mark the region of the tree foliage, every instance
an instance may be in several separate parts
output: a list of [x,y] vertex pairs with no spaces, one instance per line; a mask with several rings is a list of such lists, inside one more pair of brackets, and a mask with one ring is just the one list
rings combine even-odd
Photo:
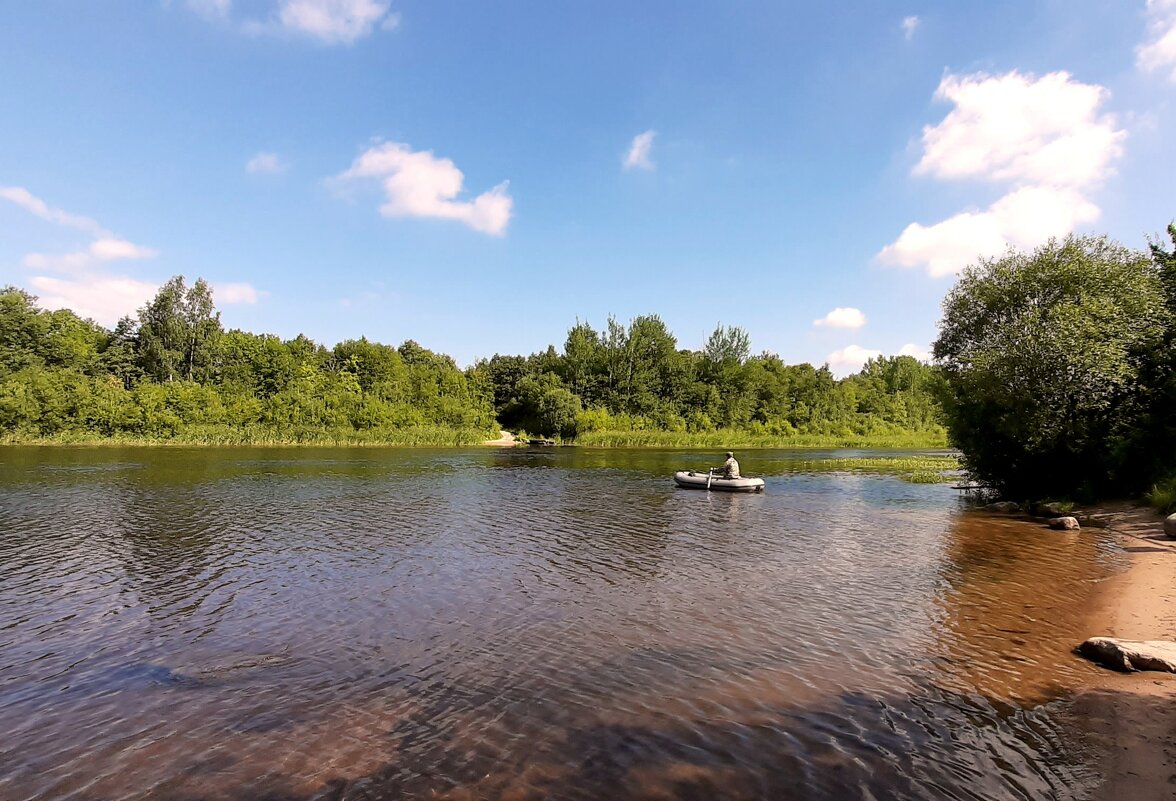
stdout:
[[750,336],[740,328],[719,326],[701,350],[684,349],[658,315],[643,315],[625,323],[609,317],[602,332],[579,320],[568,332],[562,351],[553,345],[530,356],[497,355],[463,371],[449,358],[408,339],[397,348],[365,339],[343,341],[329,349],[303,336],[290,339],[223,328],[208,285],[199,279],[190,288],[179,275],[163,285],[149,304],[108,331],[67,311],[49,312],[37,309],[34,297],[13,287],[0,291],[0,424],[8,439],[56,437],[79,433],[156,438],[200,436],[202,430],[231,441],[318,439],[325,432],[399,441],[395,433],[422,429],[490,434],[498,425],[568,440],[585,431],[659,431],[702,435],[723,430],[786,438],[798,433],[838,436],[867,436],[940,431],[933,393],[936,371],[909,357],[873,360],[860,374],[838,381],[826,366],[788,365],[773,354],[750,355]]
[[1173,322],[1156,261],[1102,237],[1071,237],[1044,245],[1031,253],[1012,252],[969,268],[945,300],[935,356],[943,371],[945,416],[952,441],[962,450],[970,474],[1018,498],[1102,492],[1123,481],[1124,444],[1136,424],[1148,390],[1144,379]]
[[189,288],[179,275],[167,282],[135,318],[123,318],[111,332],[68,311],[38,310],[34,296],[11,287],[0,290],[0,427],[10,439],[52,437],[73,434],[164,438],[214,432],[219,441],[318,439],[347,433],[401,441],[396,432],[419,430],[462,432],[463,441],[476,440],[496,429],[490,395],[481,393],[449,357],[431,352],[411,340],[396,348],[362,339],[342,342],[330,350],[303,336],[288,340],[235,330],[223,332],[209,286],[201,279]]
[[497,415],[504,426],[567,439],[580,433],[610,431],[660,431],[699,434],[721,430],[734,430],[778,437],[806,434],[853,436],[941,431],[935,397],[936,370],[908,356],[873,359],[861,373],[838,381],[826,366],[788,365],[773,353],[750,357],[750,339],[743,329],[719,326],[701,351],[681,349],[669,328],[656,315],[643,315],[625,324],[609,317],[602,332],[579,320],[568,332],[562,353],[552,347],[528,357],[498,355],[478,363],[468,372],[490,387]]

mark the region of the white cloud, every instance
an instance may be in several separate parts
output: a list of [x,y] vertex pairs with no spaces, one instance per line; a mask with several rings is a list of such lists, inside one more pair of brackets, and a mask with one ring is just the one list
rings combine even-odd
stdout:
[[1062,237],[1080,225],[1092,223],[1099,218],[1100,209],[1076,191],[1043,187],[1026,187],[1009,193],[983,211],[966,211],[929,226],[911,222],[895,242],[883,248],[878,255],[880,262],[905,267],[925,267],[931,277],[953,275],[979,259],[999,256],[1011,246],[1029,248],[1051,237]]
[[648,130],[635,136],[623,161],[624,169],[633,169],[654,170],[656,165],[651,161],[651,152],[653,141],[657,132],[653,130]]
[[858,309],[850,307],[838,307],[829,312],[826,316],[813,322],[815,326],[822,327],[856,329],[865,325],[866,321],[865,315]]
[[380,180],[387,200],[380,208],[380,213],[387,217],[419,217],[457,220],[478,231],[498,236],[504,234],[512,213],[513,200],[507,191],[509,182],[504,182],[468,201],[457,200],[463,190],[464,175],[449,158],[438,158],[430,151],[412,151],[408,145],[388,142],[372,147],[359,156],[349,169],[332,179],[333,183],[345,183],[353,180],[373,178]]
[[7,186],[0,186],[0,197],[8,200],[18,205],[37,216],[48,221],[87,232],[100,237],[109,236],[109,232],[92,219],[83,216],[75,215],[53,208],[23,187]]
[[835,351],[828,356],[826,360],[833,372],[838,376],[842,376],[859,371],[868,360],[882,356],[882,352],[878,350],[867,349],[857,345],[850,345],[842,349]]
[[1003,183],[1027,182],[1080,187],[1093,184],[1110,174],[1112,162],[1122,155],[1125,131],[1117,129],[1114,116],[1097,111],[1110,94],[1101,86],[1075,82],[1067,72],[1054,72],[1037,79],[1014,71],[1002,76],[945,76],[935,95],[956,105],[940,124],[923,128],[924,155],[914,170],[916,174],[930,174],[943,179],[976,178]]
[[61,278],[34,275],[30,282],[39,298],[39,305],[48,309],[68,308],[83,318],[90,318],[107,327],[113,327],[122,316],[133,313],[151,299],[159,288],[157,284],[141,281],[127,277],[88,274],[77,277]]
[[230,304],[256,304],[261,294],[258,290],[248,283],[225,283],[221,284],[215,284],[212,288],[214,300],[219,303]]
[[902,21],[901,25],[906,41],[911,41],[916,31],[920,25],[921,21],[918,16],[907,16]]
[[158,255],[158,251],[116,238],[104,238],[92,242],[86,250],[60,254],[30,253],[23,258],[23,265],[32,269],[66,271],[73,271],[85,268],[94,263],[124,259],[143,259],[152,258]]
[[964,211],[935,224],[910,223],[897,240],[878,253],[881,262],[908,267],[924,266],[931,276],[952,275],[979,258],[998,256],[1010,246],[1027,248],[1096,220],[1101,212],[1087,195],[1112,173],[1114,162],[1122,155],[1125,135],[1113,115],[1099,112],[1108,95],[1104,87],[1076,82],[1066,72],[1054,72],[1039,78],[1015,72],[999,75],[944,76],[935,97],[952,102],[955,108],[937,125],[923,128],[923,155],[913,172],[947,180],[976,179],[1010,186],[1009,192],[985,209]]
[[898,355],[911,356],[922,362],[930,362],[932,359],[932,353],[927,349],[912,343],[908,343],[901,348]]
[[1137,48],[1137,66],[1146,71],[1169,70],[1169,80],[1176,82],[1176,0],[1148,0],[1147,6],[1149,22],[1148,29],[1148,41]]
[[62,254],[29,253],[22,260],[23,265],[32,269],[70,271],[82,269],[93,263],[125,259],[142,259],[155,257],[159,251],[118,238],[94,220],[51,207],[44,201],[22,187],[0,187],[0,197],[9,200],[40,218],[63,226],[83,231],[95,237],[86,249]]
[[260,152],[246,163],[245,169],[249,173],[278,174],[283,173],[288,169],[288,165],[283,162],[277,154],[269,152]]
[[293,34],[315,39],[325,44],[338,44],[349,45],[369,35],[378,27],[390,31],[399,26],[399,15],[390,13],[390,3],[386,0],[279,0],[276,12],[269,21],[250,20],[242,23],[242,30],[251,34]]
[[152,258],[158,255],[158,251],[153,249],[137,245],[127,241],[113,238],[106,238],[95,241],[90,246],[89,251],[97,260],[106,261],[120,259],[141,259]]

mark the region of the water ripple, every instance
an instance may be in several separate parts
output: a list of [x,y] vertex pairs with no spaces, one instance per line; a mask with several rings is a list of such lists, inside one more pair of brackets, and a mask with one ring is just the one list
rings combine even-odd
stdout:
[[708,457],[683,453],[341,450],[8,450],[0,469],[0,724],[0,797],[7,799],[98,799],[701,798],[1069,798],[1094,783],[1067,717],[1067,693],[1090,669],[1067,654],[1091,586],[1117,567],[1115,552],[1092,531],[1070,536],[962,511],[950,489],[862,475],[797,473],[788,453],[749,454],[745,467],[766,473],[766,494],[733,496],[676,490],[667,477]]

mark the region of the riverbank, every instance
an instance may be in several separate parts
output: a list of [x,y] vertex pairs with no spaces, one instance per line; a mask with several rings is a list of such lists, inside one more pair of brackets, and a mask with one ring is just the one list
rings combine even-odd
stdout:
[[[525,444],[530,435],[518,436],[502,431],[497,439],[487,439],[489,432],[471,428],[422,427],[372,430],[297,428],[279,429],[206,426],[188,428],[168,437],[121,434],[106,436],[87,431],[64,432],[48,437],[29,436],[14,432],[0,433],[0,445],[29,446],[160,447],[235,447],[468,447],[472,446],[511,447]],[[718,451],[729,449],[774,449],[941,450],[948,448],[946,438],[934,432],[878,435],[853,435],[797,434],[785,436],[765,436],[736,431],[719,431],[695,434],[659,431],[593,432],[560,444],[591,449],[708,449]]]
[[303,427],[277,428],[239,428],[228,426],[204,426],[187,428],[168,437],[121,434],[106,436],[86,431],[64,432],[48,437],[25,436],[12,432],[0,433],[0,445],[25,446],[146,447],[467,447],[481,445],[491,432],[475,428],[453,428],[437,426],[425,426],[396,429],[355,430],[350,428],[328,429]]
[[[1146,672],[1126,674],[1105,670],[1075,696],[1075,709],[1078,719],[1105,756],[1100,772],[1104,779],[1095,798],[1170,798],[1176,790],[1176,674]],[[1089,515],[1110,527],[1130,561],[1127,569],[1104,583],[1096,596],[1089,624],[1089,636],[1105,635],[1134,640],[1176,640],[1176,542],[1164,537],[1161,518],[1145,507],[1117,504],[1097,508]]]

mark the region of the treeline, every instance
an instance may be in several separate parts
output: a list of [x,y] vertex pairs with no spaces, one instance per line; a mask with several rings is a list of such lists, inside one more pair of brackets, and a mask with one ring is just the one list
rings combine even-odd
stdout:
[[935,445],[945,441],[935,394],[938,372],[908,356],[872,359],[859,374],[838,381],[826,366],[788,365],[773,354],[750,355],[749,335],[740,328],[719,326],[701,352],[681,348],[660,318],[643,315],[624,325],[611,318],[601,333],[581,322],[572,327],[561,352],[554,347],[528,357],[497,355],[462,371],[449,356],[431,352],[410,340],[396,348],[361,339],[345,341],[329,349],[303,336],[289,340],[223,328],[208,285],[200,279],[191,288],[178,276],[164,285],[152,301],[110,331],[69,311],[39,310],[34,297],[15,287],[0,290],[0,429],[7,441],[137,439],[222,443],[307,442],[378,442],[408,444],[463,444],[493,437],[499,427],[586,444],[632,445],[877,444]]
[[952,442],[961,449],[967,471],[1012,499],[1072,498],[1078,500],[1151,491],[1157,506],[1176,506],[1176,224],[1168,227],[1172,248],[1162,241],[1152,242],[1147,251],[1133,250],[1105,237],[1073,237],[1049,243],[1030,253],[1011,252],[968,268],[944,301],[944,313],[934,351],[944,377],[945,417]]
[[284,341],[275,336],[223,330],[209,287],[201,279],[189,288],[176,276],[133,318],[123,318],[112,332],[67,310],[49,312],[37,308],[34,296],[13,287],[0,291],[0,428],[8,440],[123,438],[219,443],[312,442],[383,442],[409,444],[466,444],[480,441],[497,428],[486,390],[473,384],[449,357],[432,352],[409,340],[396,349],[362,339],[343,342],[329,349],[303,336]]
[[626,326],[611,317],[601,332],[583,322],[571,327],[561,352],[553,346],[529,357],[497,355],[472,367],[471,376],[492,388],[495,412],[504,426],[589,444],[744,444],[841,442],[935,444],[944,436],[934,392],[938,373],[910,356],[872,359],[860,373],[838,381],[826,366],[788,365],[772,353],[750,356],[750,339],[744,329],[719,325],[700,352],[681,348],[662,320],[652,315],[637,317]]

